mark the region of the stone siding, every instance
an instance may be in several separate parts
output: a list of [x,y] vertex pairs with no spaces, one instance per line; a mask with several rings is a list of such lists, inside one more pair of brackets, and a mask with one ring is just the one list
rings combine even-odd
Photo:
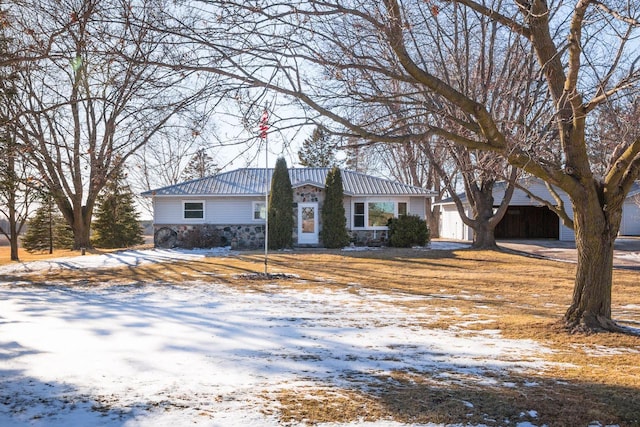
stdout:
[[192,225],[154,225],[154,243],[156,247],[206,248],[224,246],[230,246],[234,249],[256,249],[264,247],[264,224],[232,225],[194,224]]
[[386,246],[388,239],[388,230],[353,230],[349,232],[351,239],[351,243],[357,246]]

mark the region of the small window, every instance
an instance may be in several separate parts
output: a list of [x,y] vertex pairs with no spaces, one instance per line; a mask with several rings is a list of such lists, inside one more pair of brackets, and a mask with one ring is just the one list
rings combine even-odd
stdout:
[[267,219],[266,218],[266,206],[265,202],[253,202],[253,212],[252,217],[254,221],[258,221]]
[[184,215],[184,219],[204,219],[204,202],[183,202],[184,209],[183,213]]
[[407,215],[407,203],[405,202],[399,202],[398,205],[398,216]]
[[353,227],[364,227],[365,225],[365,204],[363,203],[354,203]]

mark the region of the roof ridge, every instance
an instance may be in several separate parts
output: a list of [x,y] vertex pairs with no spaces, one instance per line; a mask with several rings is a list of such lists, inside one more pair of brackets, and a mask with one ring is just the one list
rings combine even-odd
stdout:
[[[154,189],[143,192],[143,196],[158,195],[180,195],[184,196],[205,195],[254,195],[264,193],[270,185],[269,176],[273,174],[274,168],[257,168],[240,168],[159,188]],[[339,168],[343,177],[343,182],[345,194],[366,196],[385,195],[408,196],[412,195],[429,196],[434,195],[431,190],[381,177],[371,175],[356,171]],[[293,167],[287,168],[292,180],[292,185],[297,186],[307,184],[311,184],[324,187],[327,173],[333,168],[329,167],[306,167],[298,168]]]

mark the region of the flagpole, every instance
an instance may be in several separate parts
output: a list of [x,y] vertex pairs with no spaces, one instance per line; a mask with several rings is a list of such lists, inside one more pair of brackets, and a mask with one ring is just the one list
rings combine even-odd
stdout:
[[268,276],[268,243],[269,223],[268,219],[269,211],[269,182],[268,151],[268,110],[265,108],[261,117],[260,126],[260,138],[264,139],[265,145],[265,216],[264,245],[264,275]]
[[268,274],[268,241],[269,223],[268,219],[269,209],[269,180],[268,153],[268,137],[265,137],[265,202],[265,231],[264,264],[264,273],[266,277]]

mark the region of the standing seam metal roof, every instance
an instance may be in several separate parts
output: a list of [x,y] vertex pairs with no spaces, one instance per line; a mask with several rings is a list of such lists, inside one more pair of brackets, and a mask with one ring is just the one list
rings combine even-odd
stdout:
[[[244,168],[170,186],[144,192],[142,196],[207,196],[216,195],[220,196],[257,195],[264,194],[266,190],[270,186],[273,169],[255,168]],[[411,195],[428,197],[435,196],[435,192],[418,187],[408,185],[348,170],[341,170],[341,175],[343,182],[343,190],[346,195],[356,196],[379,195]],[[304,185],[312,185],[323,188],[330,168],[291,168],[289,172],[291,183],[294,188]]]

